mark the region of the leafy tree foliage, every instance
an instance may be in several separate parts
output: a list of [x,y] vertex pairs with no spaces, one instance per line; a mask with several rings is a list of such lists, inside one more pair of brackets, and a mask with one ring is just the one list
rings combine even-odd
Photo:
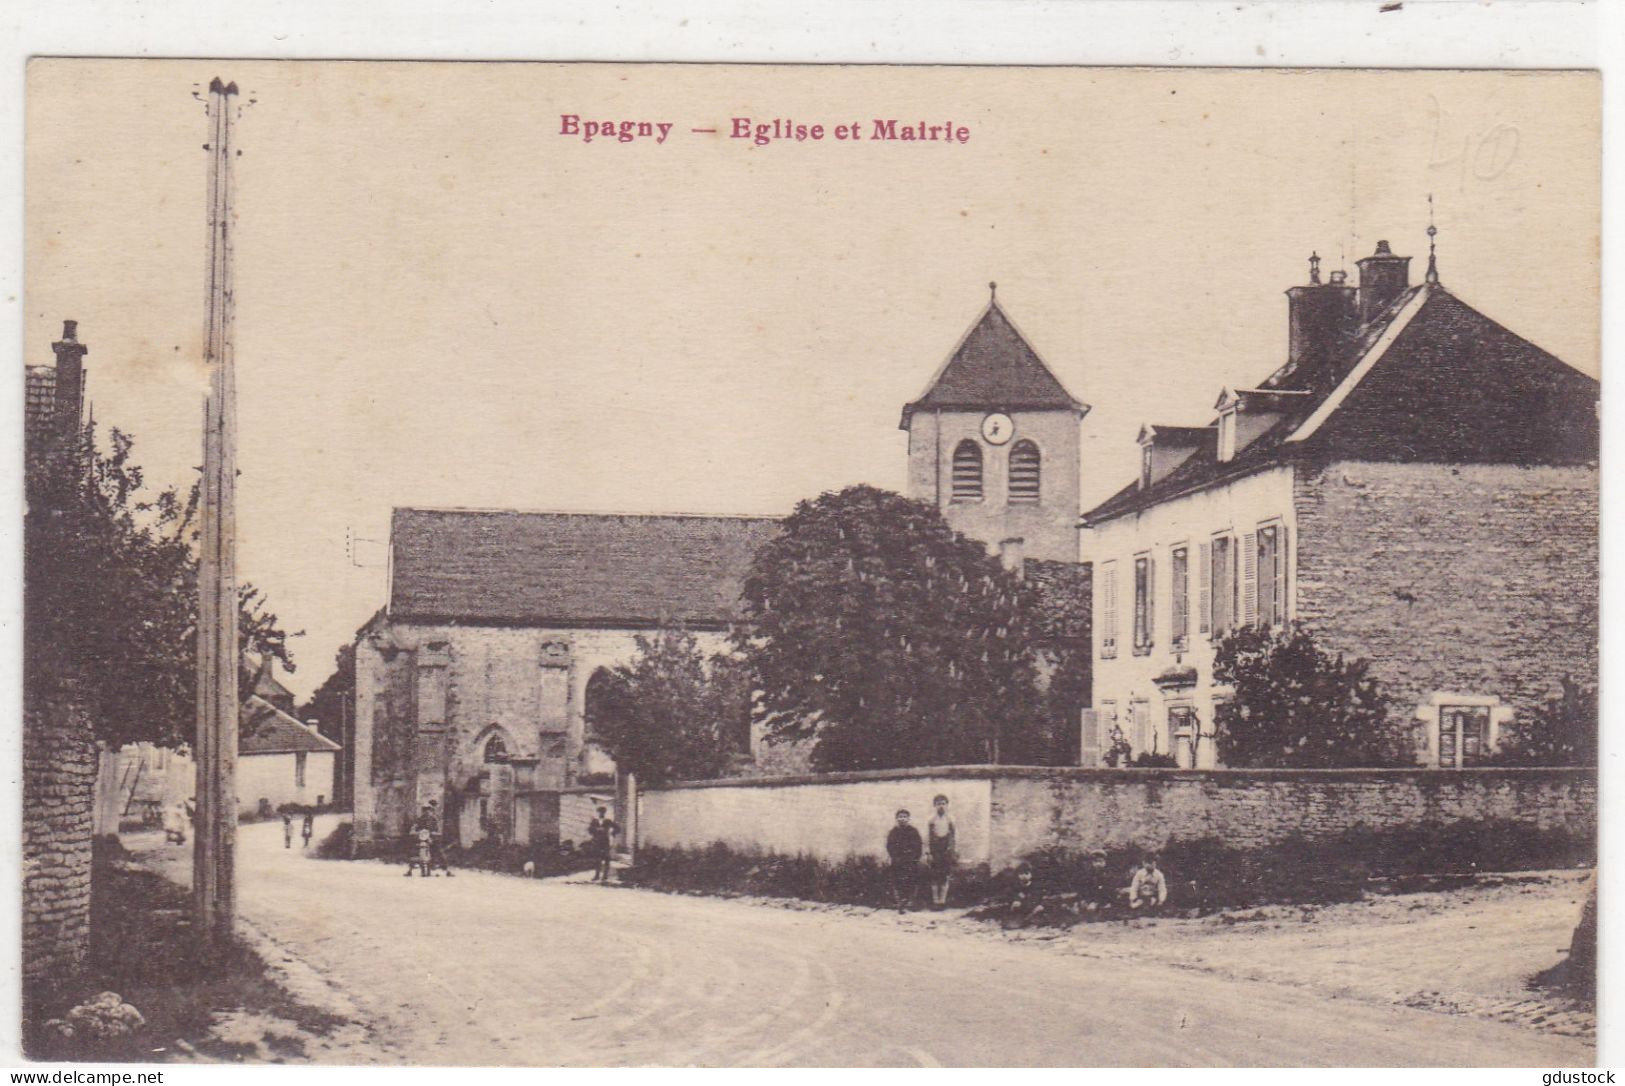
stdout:
[[336,651],[333,671],[300,708],[298,715],[301,720],[315,719],[322,734],[337,742],[343,742],[343,724],[346,714],[352,711],[355,682],[354,645],[347,642]]
[[1598,697],[1596,688],[1578,684],[1569,677],[1564,677],[1560,695],[1547,701],[1529,720],[1516,720],[1502,733],[1493,760],[1496,764],[1531,766],[1596,766],[1598,762]]
[[1223,764],[1234,767],[1365,767],[1409,764],[1400,735],[1390,722],[1387,703],[1365,660],[1350,661],[1322,649],[1309,631],[1297,625],[1275,631],[1246,628],[1223,639],[1215,655],[1214,682],[1233,687],[1234,696],[1216,708],[1218,755]]
[[[196,485],[184,499],[174,487],[151,494],[132,455],[133,439],[116,429],[109,433],[106,452],[98,447],[94,427],[88,426],[42,450],[31,450],[25,484],[24,565],[25,672],[29,698],[61,696],[64,682],[87,708],[100,740],[115,746],[143,740],[173,747],[191,741],[195,718],[195,647],[197,622]],[[276,658],[293,670],[287,634],[252,584],[240,587],[240,644],[244,649]]]
[[657,785],[676,780],[714,778],[726,769],[733,755],[747,749],[751,710],[750,688],[738,663],[723,655],[706,660],[693,634],[680,628],[662,628],[651,637],[638,636],[635,660],[609,672],[589,700],[587,723],[597,743],[614,759],[619,769],[634,773],[642,784]]
[[759,549],[743,591],[747,620],[735,640],[754,677],[772,739],[816,738],[811,760],[818,769],[863,769],[959,763],[1036,761],[1047,758],[1056,742],[1034,678],[1033,594],[979,544],[952,531],[935,507],[868,486],[856,486],[799,504],[779,535]]

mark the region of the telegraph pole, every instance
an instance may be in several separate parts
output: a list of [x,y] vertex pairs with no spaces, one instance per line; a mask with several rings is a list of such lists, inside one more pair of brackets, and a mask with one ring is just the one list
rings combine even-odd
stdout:
[[235,845],[237,818],[235,778],[239,708],[238,689],[238,608],[234,545],[236,430],[232,332],[233,296],[231,272],[232,160],[231,116],[238,87],[215,78],[209,86],[208,195],[209,250],[204,355],[210,377],[204,412],[201,548],[198,582],[196,788],[197,802],[193,868],[194,930],[212,952],[222,950],[233,933],[235,914]]

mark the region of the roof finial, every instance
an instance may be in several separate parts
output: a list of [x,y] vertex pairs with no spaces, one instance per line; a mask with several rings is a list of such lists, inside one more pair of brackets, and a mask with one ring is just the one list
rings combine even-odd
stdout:
[[1309,283],[1312,285],[1317,285],[1321,283],[1320,274],[1320,268],[1321,258],[1319,258],[1317,251],[1312,251],[1309,261]]
[[1429,225],[1426,232],[1429,238],[1429,257],[1425,280],[1428,284],[1437,284],[1439,280],[1436,261],[1436,247],[1435,238],[1438,231],[1433,220],[1433,195],[1428,193]]
[[990,301],[996,302],[997,283],[991,280],[989,284],[990,294]]

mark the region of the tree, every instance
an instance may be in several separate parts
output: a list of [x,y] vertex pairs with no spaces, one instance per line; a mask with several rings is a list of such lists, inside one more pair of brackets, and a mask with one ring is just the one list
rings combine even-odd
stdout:
[[1583,686],[1564,676],[1561,695],[1547,701],[1527,720],[1517,720],[1502,733],[1493,760],[1495,764],[1521,766],[1596,766],[1598,762],[1598,695],[1595,687]]
[[1215,707],[1218,759],[1231,767],[1352,767],[1408,764],[1401,737],[1390,722],[1387,703],[1365,660],[1349,660],[1321,649],[1311,632],[1296,624],[1278,631],[1245,628],[1226,637],[1216,649],[1214,683],[1233,687],[1233,697]]
[[799,503],[780,534],[759,549],[743,592],[747,621],[736,634],[736,645],[752,671],[773,741],[813,738],[812,762],[818,769],[866,769],[941,764],[1036,760],[1053,748],[1054,738],[1034,679],[1031,592],[979,544],[954,532],[935,507],[865,485]]
[[676,780],[710,778],[721,774],[740,747],[741,725],[748,736],[751,709],[749,689],[737,664],[726,657],[705,658],[693,634],[680,628],[662,628],[651,637],[638,636],[635,660],[608,673],[603,686],[589,702],[587,723],[597,743],[614,759],[619,769],[634,773],[642,784],[657,785]]
[[[197,620],[196,485],[184,500],[173,487],[151,495],[133,455],[133,439],[119,430],[110,431],[107,451],[98,448],[94,426],[86,426],[28,459],[24,535],[25,676],[31,697],[46,697],[64,681],[73,682],[73,697],[86,707],[98,739],[115,747],[142,740],[170,746],[191,742],[195,717],[195,645]],[[240,646],[275,658],[293,670],[286,633],[258,590],[247,584],[240,587]]]
[[299,709],[298,714],[301,720],[315,719],[322,734],[337,742],[347,742],[343,732],[343,725],[348,713],[352,711],[355,686],[354,644],[346,643],[339,648],[335,654],[333,671]]

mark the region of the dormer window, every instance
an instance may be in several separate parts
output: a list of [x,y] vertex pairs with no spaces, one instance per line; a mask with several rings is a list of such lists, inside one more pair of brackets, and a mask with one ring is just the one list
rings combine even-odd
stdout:
[[1140,489],[1147,489],[1151,486],[1153,470],[1153,451],[1152,446],[1149,442],[1142,445],[1141,469],[1140,474]]
[[1218,427],[1217,458],[1220,462],[1228,462],[1234,458],[1236,451],[1236,410],[1232,408],[1221,413],[1219,417]]

